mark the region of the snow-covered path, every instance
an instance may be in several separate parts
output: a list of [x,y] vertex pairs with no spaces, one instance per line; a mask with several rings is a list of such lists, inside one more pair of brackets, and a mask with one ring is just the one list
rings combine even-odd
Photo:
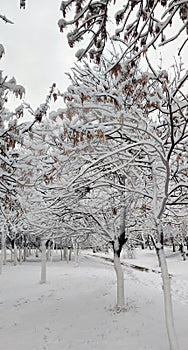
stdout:
[[[0,278],[1,283],[0,294],[0,337],[2,350],[46,350],[115,350],[168,350],[168,344],[164,321],[163,304],[160,275],[148,272],[142,272],[125,267],[125,284],[128,301],[128,311],[118,314],[113,311],[116,287],[115,282],[115,274],[111,264],[89,256],[82,257],[80,267],[75,268],[73,262],[68,263],[57,261],[48,264],[47,274],[48,284],[39,285],[40,273],[40,262],[29,262],[16,266],[5,266],[3,274]],[[185,299],[181,300],[181,290],[175,301],[174,307],[177,329],[180,340],[181,350],[187,350],[188,335],[187,328],[188,305]]]

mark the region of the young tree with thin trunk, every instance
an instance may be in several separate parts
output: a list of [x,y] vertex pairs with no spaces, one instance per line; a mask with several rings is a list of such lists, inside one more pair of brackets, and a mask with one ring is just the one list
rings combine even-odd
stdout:
[[[186,203],[188,187],[186,154],[188,133],[187,122],[187,98],[182,89],[188,75],[182,71],[181,66],[174,65],[174,75],[170,80],[167,71],[155,71],[148,60],[150,72],[133,72],[127,63],[122,64],[108,75],[103,74],[102,68],[95,67],[95,71],[85,64],[84,69],[77,66],[73,72],[73,83],[64,95],[67,101],[70,130],[72,120],[74,125],[74,134],[78,140],[74,142],[79,145],[81,132],[83,140],[87,140],[89,131],[91,146],[100,134],[106,144],[108,143],[109,150],[105,144],[104,152],[98,156],[95,150],[93,159],[71,183],[75,185],[76,181],[80,187],[80,178],[85,178],[83,187],[90,186],[91,191],[96,185],[97,181],[102,182],[107,186],[112,186],[137,194],[141,210],[149,211],[156,233],[152,237],[161,266],[165,306],[165,315],[170,347],[171,350],[178,349],[174,326],[170,286],[170,281],[164,251],[164,243],[163,220],[173,206],[180,210]],[[115,184],[108,178],[114,174],[121,175],[123,170],[127,181],[126,186]],[[110,150],[110,142],[114,148]],[[96,177],[96,169],[98,173],[98,181]],[[128,179],[133,178],[134,182]]]

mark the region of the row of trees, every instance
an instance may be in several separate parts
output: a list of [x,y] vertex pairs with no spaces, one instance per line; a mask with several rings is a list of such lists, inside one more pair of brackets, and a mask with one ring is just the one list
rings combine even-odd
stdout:
[[[61,93],[53,83],[45,102],[35,111],[27,104],[22,104],[13,112],[8,111],[5,106],[7,102],[7,92],[11,91],[18,97],[22,98],[25,90],[14,79],[8,80],[2,76],[0,81],[1,163],[1,263],[3,259],[3,251],[7,244],[16,250],[16,245],[24,246],[28,244],[38,246],[42,241],[43,253],[49,239],[65,245],[87,242],[88,245],[110,243],[113,248],[115,269],[117,276],[117,308],[121,309],[125,307],[123,275],[120,262],[121,250],[125,243],[132,241],[143,243],[149,237],[156,250],[162,274],[167,330],[171,350],[178,349],[174,326],[169,276],[164,251],[165,238],[174,239],[183,242],[183,231],[187,225],[188,177],[187,143],[188,133],[188,101],[185,88],[188,74],[181,61],[175,62],[170,72],[164,70],[162,66],[156,69],[150,57],[150,49],[178,39],[187,28],[187,17],[188,9],[186,1],[128,1],[115,13],[114,34],[108,20],[111,9],[111,1],[62,1],[61,6],[63,18],[58,22],[61,32],[70,25],[76,26],[67,36],[70,47],[88,35],[86,47],[78,51],[76,55],[81,62],[76,64],[69,75],[71,83],[66,92]],[[66,105],[64,108],[48,113],[51,99],[62,99]],[[20,123],[26,109],[31,113],[32,122]],[[178,52],[185,49],[187,40],[184,35]],[[67,20],[71,8],[76,12],[74,18]],[[169,26],[172,26],[173,34],[166,37]],[[180,25],[176,30],[174,23],[177,17]],[[147,66],[147,71],[143,70],[143,60]],[[20,7],[25,8],[25,2],[21,1]]]

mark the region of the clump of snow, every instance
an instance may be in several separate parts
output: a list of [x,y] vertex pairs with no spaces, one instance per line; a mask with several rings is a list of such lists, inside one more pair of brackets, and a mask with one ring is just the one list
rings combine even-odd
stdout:
[[49,113],[49,118],[54,121],[56,120],[58,114],[56,113],[58,112],[52,111]]
[[87,57],[87,54],[85,54],[85,49],[80,49],[75,53],[75,57],[79,60],[84,57]]
[[62,20],[61,18],[58,22],[58,25],[60,29],[60,32],[63,32],[64,28],[66,28],[66,20],[62,18]]

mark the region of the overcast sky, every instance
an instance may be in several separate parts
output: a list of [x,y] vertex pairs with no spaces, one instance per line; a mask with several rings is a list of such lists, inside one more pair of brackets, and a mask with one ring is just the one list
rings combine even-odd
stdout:
[[15,76],[17,83],[23,85],[26,90],[26,96],[25,100],[29,102],[35,108],[44,101],[47,92],[50,85],[55,81],[61,90],[65,90],[66,86],[70,83],[65,73],[73,66],[74,56],[74,51],[70,49],[66,41],[66,36],[59,32],[58,21],[61,17],[60,4],[61,0],[27,0],[26,10],[20,10],[19,5],[19,0],[0,0],[0,13],[15,23],[13,25],[4,23],[4,21],[0,20],[0,43],[4,45],[5,53],[0,62],[0,69],[4,71],[4,75],[10,77]]

